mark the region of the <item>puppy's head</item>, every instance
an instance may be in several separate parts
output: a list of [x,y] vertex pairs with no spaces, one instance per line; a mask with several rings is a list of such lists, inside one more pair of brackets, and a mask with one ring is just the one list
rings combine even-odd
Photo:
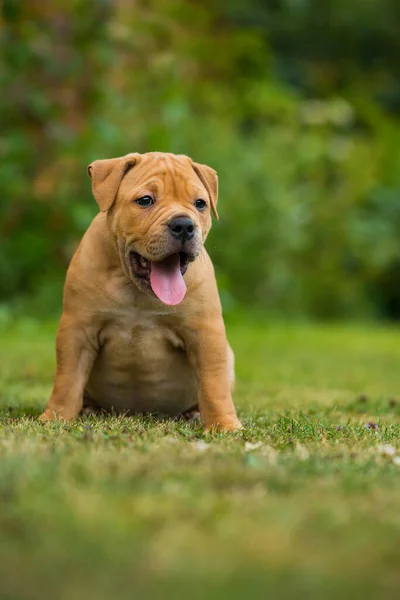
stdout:
[[101,211],[106,212],[110,231],[116,237],[122,266],[126,275],[131,278],[140,290],[156,295],[164,304],[174,305],[180,303],[187,291],[183,277],[190,265],[199,255],[211,226],[211,212],[218,218],[216,210],[218,191],[218,180],[215,171],[208,166],[195,163],[187,156],[153,152],[140,155],[136,153],[113,159],[95,161],[88,167],[93,193]]

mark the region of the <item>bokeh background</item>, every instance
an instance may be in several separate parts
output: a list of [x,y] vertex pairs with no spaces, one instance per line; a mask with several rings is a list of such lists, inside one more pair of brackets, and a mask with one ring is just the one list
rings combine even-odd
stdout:
[[184,153],[217,169],[220,179],[220,222],[215,224],[207,246],[215,262],[225,310],[229,313],[244,305],[297,318],[400,319],[400,3],[396,0],[201,0],[111,0],[29,1],[3,0],[1,16],[0,115],[0,314],[21,310],[40,315],[59,310],[64,273],[79,238],[97,212],[85,166],[94,159],[155,150]]

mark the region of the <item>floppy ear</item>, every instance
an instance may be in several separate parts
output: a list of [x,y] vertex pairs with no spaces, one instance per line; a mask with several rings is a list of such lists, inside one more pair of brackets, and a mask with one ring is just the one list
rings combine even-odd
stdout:
[[121,157],[112,159],[98,160],[91,163],[88,167],[88,173],[92,180],[92,191],[101,211],[106,212],[113,204],[117,194],[119,186],[124,176],[130,168],[138,162],[140,156],[137,152]]
[[218,199],[218,177],[216,171],[209,166],[193,162],[193,168],[196,173],[206,189],[209,195],[211,204],[212,211],[216,219],[219,219],[216,207]]

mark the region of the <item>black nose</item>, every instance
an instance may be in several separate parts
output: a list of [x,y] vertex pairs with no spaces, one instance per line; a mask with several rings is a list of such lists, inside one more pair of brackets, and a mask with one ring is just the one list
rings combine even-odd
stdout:
[[186,217],[176,217],[169,223],[169,227],[172,234],[175,238],[183,242],[191,239],[194,235],[194,228],[195,230],[194,222],[190,218]]

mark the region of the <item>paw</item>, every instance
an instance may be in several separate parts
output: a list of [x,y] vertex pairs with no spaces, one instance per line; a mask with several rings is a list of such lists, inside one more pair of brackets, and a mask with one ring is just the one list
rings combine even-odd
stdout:
[[201,420],[200,413],[197,408],[198,407],[193,407],[193,409],[191,409],[182,413],[178,418],[183,419],[189,421],[197,421]]
[[44,423],[44,422],[53,421],[57,419],[57,417],[55,411],[47,409],[40,415],[39,420]]
[[56,410],[55,409],[47,408],[38,419],[42,422],[57,421],[61,421],[66,422],[73,421],[76,417],[75,413],[68,414],[64,409],[60,409]]
[[228,421],[216,421],[210,424],[205,424],[205,431],[212,433],[223,432],[221,433],[230,432],[235,432],[239,431],[243,429],[241,422],[237,419]]
[[100,410],[94,407],[88,406],[82,409],[80,413],[80,416],[93,416],[99,414]]
[[188,412],[183,414],[183,416],[186,420],[191,421],[200,421],[201,417],[200,416],[200,412],[196,410],[192,411],[188,411]]

